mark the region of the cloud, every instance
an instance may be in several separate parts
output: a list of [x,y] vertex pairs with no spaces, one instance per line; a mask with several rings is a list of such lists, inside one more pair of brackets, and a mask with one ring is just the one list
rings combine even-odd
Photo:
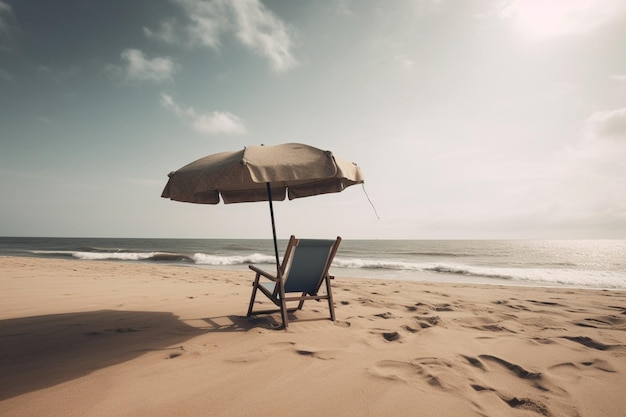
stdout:
[[200,0],[174,0],[182,6],[186,13],[189,23],[185,26],[185,30],[188,36],[191,46],[200,45],[218,49],[221,44],[220,37],[223,33],[233,29],[232,16],[230,12],[230,2],[219,0],[204,1]]
[[611,139],[624,141],[626,144],[626,108],[622,108],[617,110],[595,112],[586,120],[585,124],[586,130],[588,135],[595,139]]
[[626,230],[626,204],[623,197],[623,190],[626,183],[626,116],[626,108],[617,110],[593,113],[586,121],[584,133],[578,143],[564,152],[562,186],[562,190],[569,190],[568,194],[557,189],[554,194],[561,195],[561,200],[572,214],[577,216],[580,224],[592,225],[600,230],[603,225],[608,233]]
[[210,134],[242,134],[247,132],[240,118],[228,112],[219,112],[215,111],[209,114],[199,114],[193,123],[193,128],[200,132]]
[[226,112],[215,111],[208,113],[199,113],[192,107],[186,107],[179,105],[169,94],[161,93],[161,104],[181,119],[189,123],[192,128],[200,133],[211,135],[222,134],[230,135],[243,134],[248,132],[242,119],[232,113]]
[[121,58],[124,63],[122,66],[110,65],[106,68],[107,71],[128,81],[148,81],[157,83],[173,81],[173,74],[178,69],[178,65],[170,58],[166,57],[147,58],[142,51],[135,49],[125,49],[121,54]]
[[[592,114],[584,121],[582,133],[576,143],[567,147],[560,156],[564,172],[568,172],[571,177],[602,178],[603,184],[608,184],[621,177],[621,181],[626,180],[626,133],[626,108],[616,109],[617,110],[599,111]],[[599,185],[601,189],[604,185]]]
[[175,20],[164,21],[156,32],[144,26],[144,34],[151,39],[156,39],[173,44],[181,43],[179,33],[183,33],[188,46],[203,46],[218,50],[221,46],[221,37],[231,33],[243,45],[254,53],[268,59],[273,70],[278,73],[286,72],[296,66],[297,62],[292,53],[293,46],[292,33],[285,23],[264,6],[259,0],[173,0],[184,9],[187,21],[181,28],[177,28],[178,24]]
[[[472,209],[489,210],[488,228],[497,225],[505,230],[515,223],[517,230],[527,229],[530,237],[534,234],[547,237],[592,238],[623,237],[623,232],[626,228],[626,203],[623,196],[626,179],[626,108],[593,113],[581,121],[580,134],[570,144],[553,152],[527,153],[532,159],[503,159],[501,167],[485,164],[492,174],[486,174],[480,182],[480,187],[473,190],[467,207],[455,203],[457,211],[467,213],[463,218],[467,222]],[[475,201],[481,198],[489,202],[489,209],[477,208]],[[482,213],[474,213],[474,220],[486,219]],[[471,187],[472,181],[466,185],[461,181],[463,188]],[[467,175],[468,180],[476,180],[476,176]],[[500,175],[492,176],[497,171]]]
[[5,2],[0,0],[0,32],[5,32],[9,30],[9,24],[8,20],[13,17],[12,9],[10,5]]
[[268,57],[273,67],[276,72],[283,72],[293,67],[296,63],[290,51],[292,42],[288,30],[281,20],[268,10],[258,0],[238,0],[230,3],[234,9],[237,19],[237,26],[236,30],[237,38],[245,45],[260,55]]
[[513,0],[509,2],[498,1],[494,5],[496,10],[494,14],[499,17],[512,20],[519,31],[530,39],[542,39],[577,34],[589,33],[623,14],[626,10],[626,3],[620,0],[604,0],[600,1],[592,0]]
[[195,117],[196,112],[191,108],[185,109],[178,105],[170,95],[163,93],[161,95],[161,104],[166,108],[171,111],[175,114],[180,118],[191,118]]
[[146,27],[143,27],[143,31],[145,36],[149,39],[157,40],[162,41],[166,43],[172,44],[176,44],[180,43],[176,31],[176,19],[172,19],[161,22],[159,29],[157,31],[153,31]]
[[0,50],[5,50],[7,51],[12,49],[13,32],[17,29],[17,26],[13,12],[12,7],[4,1],[0,0]]

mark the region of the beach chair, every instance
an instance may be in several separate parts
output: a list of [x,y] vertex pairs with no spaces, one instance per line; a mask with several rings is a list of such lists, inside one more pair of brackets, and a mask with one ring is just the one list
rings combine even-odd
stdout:
[[[329,275],[329,269],[341,241],[341,236],[334,240],[298,239],[291,235],[282,262],[278,269],[278,276],[269,273],[253,265],[249,266],[256,274],[247,315],[273,313],[280,311],[284,329],[288,327],[288,320],[287,313],[302,309],[305,300],[328,300],[331,321],[335,321],[335,316],[330,281],[333,277]],[[253,312],[253,308],[257,291],[260,291],[279,307],[279,309],[268,310]],[[288,310],[286,303],[299,301],[297,307]],[[324,282],[326,286],[325,292],[319,294],[320,288]],[[265,281],[261,282],[261,278],[267,278],[269,282]]]

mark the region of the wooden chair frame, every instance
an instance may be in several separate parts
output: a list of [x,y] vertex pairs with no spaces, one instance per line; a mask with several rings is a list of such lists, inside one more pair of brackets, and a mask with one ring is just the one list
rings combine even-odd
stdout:
[[[247,315],[260,314],[268,314],[280,311],[284,329],[288,328],[288,313],[302,309],[305,300],[327,300],[330,312],[330,319],[335,322],[335,314],[330,280],[335,277],[329,275],[329,269],[338,249],[341,240],[341,236],[334,240],[321,240],[299,239],[292,235],[286,248],[282,263],[277,269],[277,274],[271,274],[253,265],[249,266],[256,274]],[[319,279],[315,284],[309,282],[307,290],[298,289],[298,282],[295,290],[291,289],[287,294],[299,293],[299,295],[286,295],[285,286],[290,277],[291,264],[299,245],[306,245],[316,242],[323,242],[323,246],[328,245],[328,254]],[[266,310],[253,312],[254,303],[258,289],[280,309]],[[287,302],[299,301],[297,308],[287,309]],[[325,293],[319,294],[320,287],[325,283],[326,289]],[[266,283],[261,282],[261,276],[268,279],[272,282]],[[298,278],[294,278],[290,284]]]

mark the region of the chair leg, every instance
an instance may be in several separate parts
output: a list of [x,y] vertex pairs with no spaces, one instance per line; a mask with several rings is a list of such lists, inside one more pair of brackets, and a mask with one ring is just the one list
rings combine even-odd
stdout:
[[330,280],[327,276],[325,279],[326,283],[326,287],[328,299],[331,321],[335,321],[334,301],[333,300],[330,282]]
[[288,315],[286,303],[285,298],[284,284],[282,280],[282,277],[279,277],[279,281],[277,284],[278,288],[278,292],[280,300],[280,306],[281,316],[283,323],[283,328],[286,330],[288,326]]
[[[297,308],[299,310],[301,310],[303,306],[305,300],[300,300],[300,301]],[[306,294],[306,292],[304,292],[300,295],[304,297]]]
[[282,301],[281,299],[281,309],[280,309],[283,326],[284,329],[287,329],[288,325],[288,314],[286,306],[286,304],[283,299]]
[[252,315],[253,306],[255,299],[257,291],[259,279],[260,279],[260,274],[258,273],[257,272],[255,280],[253,284],[253,288],[247,314],[248,317]]

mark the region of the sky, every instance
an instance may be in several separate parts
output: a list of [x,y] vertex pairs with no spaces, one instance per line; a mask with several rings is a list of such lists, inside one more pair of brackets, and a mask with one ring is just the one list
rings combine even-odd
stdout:
[[339,193],[275,203],[278,238],[341,236],[346,239],[571,239],[626,238],[626,4],[621,0],[327,0],[305,1],[253,0],[0,0],[0,236],[134,237],[175,238],[270,238],[271,232],[267,203],[200,205],[175,202],[160,197],[169,173],[205,155],[261,144],[307,143],[359,164],[365,175],[365,189],[358,184]]

